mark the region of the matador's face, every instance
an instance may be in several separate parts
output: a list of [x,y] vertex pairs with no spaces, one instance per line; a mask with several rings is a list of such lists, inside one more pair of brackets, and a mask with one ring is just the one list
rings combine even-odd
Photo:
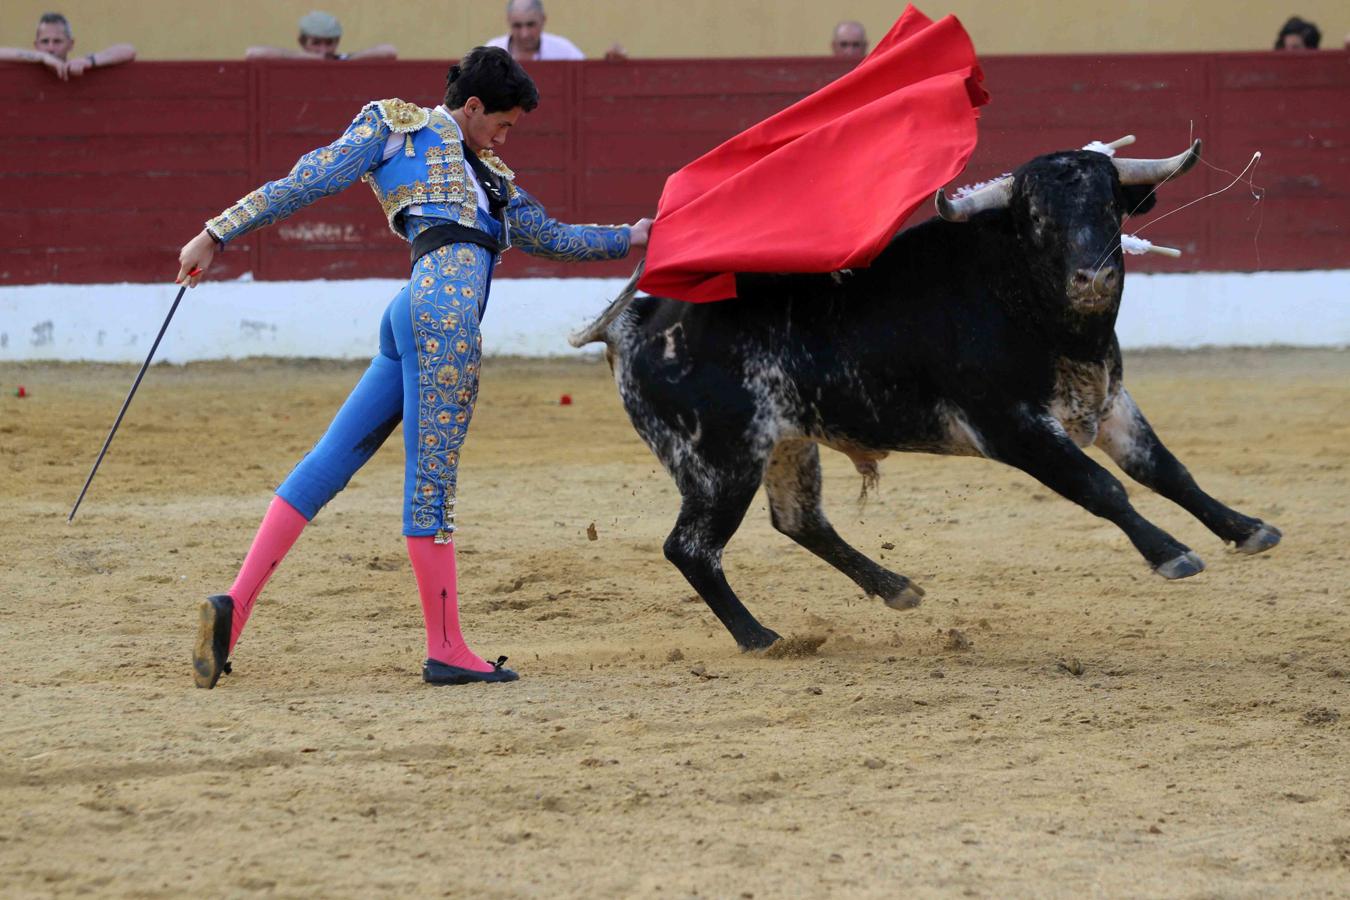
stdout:
[[471,96],[463,107],[464,138],[472,151],[477,152],[498,147],[505,143],[509,132],[519,119],[523,111],[519,106],[510,110],[487,113],[481,99]]

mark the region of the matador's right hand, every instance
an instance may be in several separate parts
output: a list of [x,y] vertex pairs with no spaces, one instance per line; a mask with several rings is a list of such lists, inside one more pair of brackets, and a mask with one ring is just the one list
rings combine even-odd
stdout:
[[630,247],[634,248],[645,247],[648,242],[653,219],[644,217],[629,227],[630,229]]
[[183,247],[179,253],[180,271],[175,280],[176,285],[186,283],[188,287],[195,287],[211,264],[218,246],[214,237],[204,229]]

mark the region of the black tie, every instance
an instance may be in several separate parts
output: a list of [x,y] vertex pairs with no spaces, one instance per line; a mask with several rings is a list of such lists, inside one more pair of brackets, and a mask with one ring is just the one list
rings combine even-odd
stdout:
[[500,217],[500,213],[509,204],[509,198],[507,184],[504,178],[492,172],[480,158],[464,142],[463,147],[464,157],[468,162],[484,191],[488,200],[489,212],[495,217]]

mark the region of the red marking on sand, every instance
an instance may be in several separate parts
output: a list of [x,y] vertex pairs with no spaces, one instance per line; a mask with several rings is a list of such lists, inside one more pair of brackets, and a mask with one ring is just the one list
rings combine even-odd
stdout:
[[573,401],[570,394],[562,394],[559,401],[559,405],[565,406],[572,405]]

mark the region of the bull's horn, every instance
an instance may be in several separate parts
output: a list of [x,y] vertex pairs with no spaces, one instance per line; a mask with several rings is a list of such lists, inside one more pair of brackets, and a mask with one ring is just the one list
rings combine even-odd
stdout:
[[637,285],[645,269],[645,255],[639,262],[627,283],[598,319],[586,327],[570,335],[568,339],[572,347],[580,348],[591,342],[601,341],[610,344],[608,332],[610,327],[631,303],[637,291]]
[[1003,177],[973,191],[948,199],[944,189],[939,189],[934,197],[938,214],[943,219],[950,222],[964,222],[976,213],[1008,206],[1012,195],[1012,178]]
[[1153,244],[1151,241],[1127,234],[1121,234],[1120,239],[1122,251],[1132,255],[1140,255],[1146,253],[1154,253],[1165,256],[1175,258],[1182,256],[1182,251],[1176,248],[1167,247]]
[[1117,169],[1122,185],[1156,185],[1174,176],[1184,174],[1190,170],[1200,158],[1201,141],[1197,138],[1188,150],[1173,157],[1161,159],[1135,159],[1115,157],[1111,160]]

